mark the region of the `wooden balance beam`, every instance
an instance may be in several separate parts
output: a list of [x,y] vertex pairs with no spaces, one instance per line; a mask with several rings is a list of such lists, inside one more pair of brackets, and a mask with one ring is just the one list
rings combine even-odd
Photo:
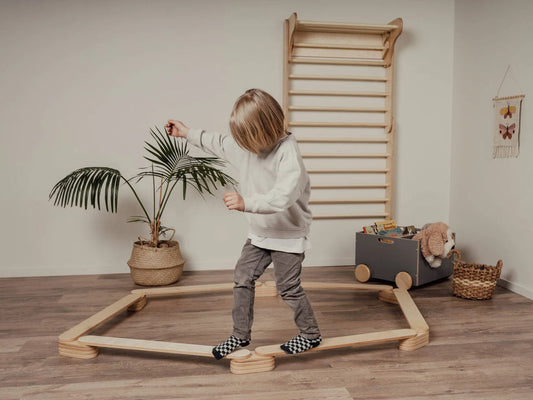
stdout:
[[136,289],[131,291],[132,294],[142,295],[149,296],[164,296],[184,294],[198,293],[205,292],[215,292],[227,290],[232,290],[234,285],[227,283],[221,284],[207,284],[203,285],[183,286],[176,286],[157,288],[152,288]]
[[[341,290],[372,291],[378,291],[379,293],[378,297],[381,301],[397,304],[397,301],[393,293],[393,287],[389,285],[379,284],[353,283],[339,283],[317,282],[301,282],[304,289]],[[276,286],[274,281],[265,281],[258,290],[256,288],[256,294],[262,297],[267,296],[277,296]]]
[[400,350],[411,351],[424,346],[429,343],[429,327],[412,298],[407,290],[398,288],[393,290],[393,292],[404,315],[411,328],[417,332],[416,336],[407,340],[401,341],[399,346]]
[[[200,345],[147,340],[88,335],[86,333],[107,321],[124,310],[139,311],[145,306],[148,296],[166,296],[228,290],[233,289],[233,284],[212,284],[210,285],[180,286],[159,288],[136,289],[129,294],[68,330],[59,336],[59,353],[65,356],[88,359],[98,356],[98,348],[112,348],[205,357],[212,357],[212,347]],[[380,300],[399,305],[411,329],[401,329],[330,338],[326,338],[320,345],[309,351],[315,351],[399,341],[399,350],[414,350],[429,343],[429,328],[422,315],[407,290],[395,289],[388,285],[349,283],[304,282],[303,286],[307,289],[378,291]],[[254,351],[241,349],[227,356],[230,361],[230,369],[232,373],[241,374],[269,371],[275,369],[275,357],[285,355],[279,345],[260,346]],[[277,296],[275,282],[256,282],[256,296]]]
[[[124,349],[148,352],[175,354],[213,358],[212,350],[213,346],[179,343],[160,341],[132,339],[126,338],[87,335],[79,338],[78,342],[84,345],[102,348]],[[241,360],[249,358],[252,353],[246,349],[240,349],[228,355],[226,358]]]
[[[330,338],[323,339],[322,343],[318,346],[304,353],[334,349],[338,348],[368,345],[404,340],[416,337],[418,331],[411,329],[399,329],[386,331]],[[251,356],[245,359],[235,359],[230,361],[230,369],[233,374],[243,374],[272,371],[275,367],[275,357],[279,356],[288,355],[280,348],[281,344],[276,345],[262,346],[255,349]]]
[[[376,284],[354,283],[337,283],[315,282],[302,282],[302,286],[306,289],[316,289],[339,290],[346,290],[369,291],[376,291],[391,290],[394,288],[389,285]],[[270,280],[269,282],[264,283],[267,285],[271,284]]]
[[138,303],[143,305],[147,302],[145,296],[141,294],[129,294],[73,327],[60,335],[58,340],[59,352],[62,355],[77,358],[89,359],[97,356],[99,352],[97,348],[81,344],[78,340],[81,336],[104,323],[123,311],[132,307],[136,311]]
[[[136,289],[131,291],[132,294],[147,296],[165,296],[197,293],[208,292],[229,291],[233,290],[234,284],[211,284],[187,286],[178,286],[159,288]],[[255,287],[255,295],[258,297],[264,297],[277,295],[275,288],[262,282],[256,282]]]
[[[132,294],[147,296],[165,296],[208,292],[216,292],[226,290],[233,290],[234,284],[208,284],[206,285],[182,286],[178,286],[159,288],[136,289],[131,291]],[[303,282],[302,286],[306,289],[345,290],[384,291],[392,293],[393,286],[388,285],[357,283],[336,283],[314,282]],[[274,281],[269,281],[265,282],[256,282],[255,289],[255,294],[260,297],[267,296],[273,296],[277,295],[276,287]]]
[[[411,338],[417,336],[417,331],[410,329],[399,329],[397,330],[393,330],[360,334],[323,339],[320,345],[307,351],[308,352],[327,350],[331,349],[364,345],[371,345]],[[281,344],[276,345],[262,346],[255,349],[256,354],[263,356],[275,356],[288,355],[280,348]]]

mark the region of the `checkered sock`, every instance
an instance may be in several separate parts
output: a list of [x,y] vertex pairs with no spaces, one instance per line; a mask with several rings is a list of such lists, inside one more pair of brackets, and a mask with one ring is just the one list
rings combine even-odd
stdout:
[[309,339],[304,337],[298,334],[297,336],[285,343],[280,346],[282,350],[289,354],[295,354],[303,352],[315,347],[316,347],[321,343],[322,339],[320,336],[315,339]]
[[242,347],[249,345],[250,341],[246,340],[240,339],[232,335],[225,341],[213,348],[212,353],[217,360],[218,360],[224,357],[237,349],[237,348]]

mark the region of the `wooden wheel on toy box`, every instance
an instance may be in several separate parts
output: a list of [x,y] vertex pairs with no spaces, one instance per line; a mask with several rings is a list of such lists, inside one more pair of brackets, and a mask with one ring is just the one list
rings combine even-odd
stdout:
[[[397,273],[395,277],[395,282],[397,287],[402,289],[409,290],[413,284],[413,280],[410,274],[405,271]],[[368,281],[371,277],[371,271],[368,265],[364,264],[358,264],[355,269],[355,277],[358,282],[364,283]]]
[[362,283],[363,283],[367,282],[370,278],[371,276],[371,272],[369,267],[365,264],[358,264],[355,269],[355,276],[356,280]]

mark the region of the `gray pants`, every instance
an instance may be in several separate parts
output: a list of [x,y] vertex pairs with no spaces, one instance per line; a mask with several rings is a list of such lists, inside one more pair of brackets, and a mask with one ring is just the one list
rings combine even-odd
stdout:
[[277,291],[285,302],[290,306],[294,313],[294,320],[300,331],[301,335],[309,339],[315,339],[321,335],[312,308],[305,292],[301,286],[300,278],[304,254],[299,254],[263,249],[252,245],[250,240],[247,240],[235,268],[234,275],[234,304],[232,313],[234,326],[233,335],[241,339],[250,340],[253,320],[253,313],[255,289],[255,282],[263,273],[268,266],[273,262],[276,285]]

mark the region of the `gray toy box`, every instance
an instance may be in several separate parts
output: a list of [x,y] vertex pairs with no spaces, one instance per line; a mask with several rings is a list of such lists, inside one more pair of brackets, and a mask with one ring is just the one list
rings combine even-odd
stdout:
[[364,233],[365,232],[356,232],[356,250],[355,254],[356,264],[356,268],[361,264],[366,265],[370,271],[370,278],[394,282],[399,272],[407,272],[411,277],[413,286],[418,286],[448,277],[453,273],[453,263],[451,259],[447,258],[443,259],[442,265],[436,269],[429,266],[420,251],[420,242],[417,240],[411,240],[412,236],[396,237],[390,237]]

